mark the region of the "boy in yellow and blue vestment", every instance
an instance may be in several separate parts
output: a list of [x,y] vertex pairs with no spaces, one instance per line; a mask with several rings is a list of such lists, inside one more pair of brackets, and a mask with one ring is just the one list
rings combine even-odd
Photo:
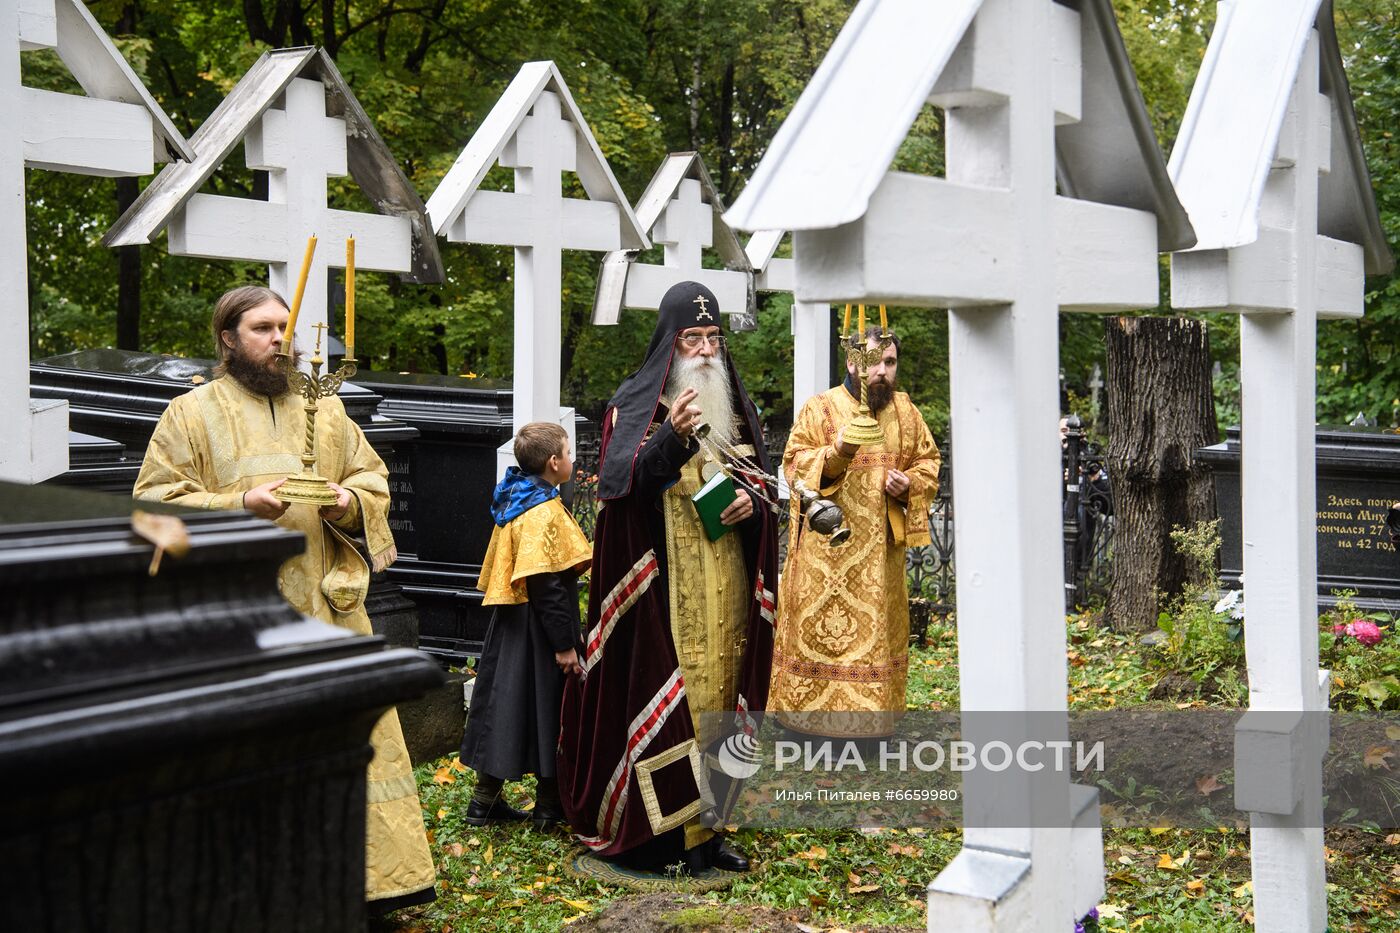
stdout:
[[477,783],[465,819],[471,825],[527,820],[531,815],[509,805],[499,797],[504,781],[535,773],[538,787],[532,820],[541,830],[565,820],[558,794],[556,758],[564,677],[583,673],[579,658],[581,636],[576,579],[592,562],[592,547],[559,497],[559,486],[571,477],[573,468],[567,433],[558,423],[534,422],[520,428],[512,448],[519,467],[509,467],[495,490],[491,510],[495,526],[476,588],[485,592],[483,604],[494,608],[480,660],[460,760],[477,772]]

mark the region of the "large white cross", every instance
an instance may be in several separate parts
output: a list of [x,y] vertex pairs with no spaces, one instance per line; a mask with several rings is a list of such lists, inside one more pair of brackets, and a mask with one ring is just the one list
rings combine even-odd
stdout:
[[[449,240],[515,247],[513,418],[515,431],[530,421],[565,421],[572,437],[572,413],[560,413],[561,262],[563,249],[607,251],[621,248],[618,205],[609,202],[563,197],[561,172],[576,170],[580,143],[574,126],[562,116],[560,99],[553,91],[542,91],[499,157],[499,164],[514,169],[514,192],[476,190],[447,232]],[[509,461],[508,443],[500,456]]]
[[[0,417],[5,421],[6,441],[0,445],[0,480],[35,483],[68,470],[67,402],[29,399],[29,382],[25,166],[109,177],[148,174],[154,169],[153,119],[144,106],[24,87],[21,82],[20,49],[57,48],[60,28],[73,29],[76,10],[56,9],[53,0],[0,1],[0,126],[7,128],[0,135],[0,293],[6,296],[5,308],[0,311]],[[71,38],[85,54],[115,54],[98,42],[85,42],[75,30]]]
[[[1047,0],[985,0],[941,73],[929,102],[946,108],[946,179],[887,172],[859,219],[831,229],[796,230],[797,296],[810,301],[860,300],[950,308],[951,419],[960,429],[954,457],[961,702],[963,711],[1065,711],[1066,685],[1063,568],[1057,549],[1044,546],[1060,537],[1057,311],[1152,307],[1158,300],[1157,221],[1152,213],[1056,196],[1055,126],[1078,121],[1083,97],[1079,13]],[[1036,788],[1028,777],[991,788],[971,781],[964,788],[964,849],[930,887],[929,927],[982,931],[1069,927],[1102,893],[1102,855],[1095,794],[1059,775]],[[858,113],[870,103],[854,80],[841,113]],[[1023,828],[997,828],[996,812],[1027,815]],[[963,1],[941,9],[951,31],[960,10],[978,6]],[[869,15],[870,28],[894,29],[877,6]]]
[[706,285],[715,295],[723,312],[731,316],[748,314],[749,273],[737,270],[704,268],[702,264],[703,249],[714,246],[714,226],[717,221],[713,206],[704,200],[700,180],[685,177],[649,232],[652,241],[664,245],[662,264],[633,263],[628,270],[624,306],[630,308],[656,310],[666,291],[678,282],[690,280]]
[[310,234],[319,238],[298,319],[297,340],[304,347],[310,348],[315,324],[328,322],[328,269],[344,267],[346,238],[356,238],[356,269],[405,273],[411,270],[411,227],[406,217],[328,209],[327,178],[348,175],[345,120],[325,114],[325,87],[317,80],[295,78],[286,86],[283,109],[268,109],[246,134],[244,144],[247,167],[269,172],[268,201],[198,193],[173,217],[167,232],[170,254],[269,263],[269,285],[290,301]]
[[[793,337],[793,407],[794,419],[808,399],[831,388],[831,351],[832,337],[831,306],[825,302],[805,302],[797,299],[795,295],[790,314],[790,331]],[[751,237],[745,249],[755,273],[755,291],[794,294],[796,285],[796,262],[792,259],[772,257],[785,231],[759,231]]]
[[[1290,92],[1284,75],[1249,67],[1246,79],[1291,95],[1259,206],[1257,237],[1239,246],[1174,254],[1171,262],[1174,305],[1241,312],[1242,421],[1248,442],[1242,448],[1243,571],[1249,587],[1245,623],[1251,709],[1236,736],[1236,807],[1250,811],[1255,924],[1262,931],[1322,931],[1328,922],[1322,823],[1322,760],[1326,736],[1320,712],[1328,706],[1329,677],[1318,668],[1316,541],[1315,416],[1316,320],[1321,316],[1361,316],[1365,261],[1362,246],[1317,234],[1319,175],[1330,170],[1331,106],[1319,86],[1319,39],[1307,11],[1301,26],[1311,30]],[[1243,121],[1258,117],[1218,107],[1204,109],[1190,141],[1229,148]],[[1241,196],[1239,191],[1197,192],[1191,183],[1211,184],[1209,172],[1182,182],[1183,200],[1191,210]],[[1242,4],[1236,15],[1274,18],[1275,10]],[[1238,42],[1251,24],[1242,19],[1230,25]],[[1242,89],[1221,86],[1210,93],[1233,96]],[[1187,154],[1173,153],[1174,177]]]

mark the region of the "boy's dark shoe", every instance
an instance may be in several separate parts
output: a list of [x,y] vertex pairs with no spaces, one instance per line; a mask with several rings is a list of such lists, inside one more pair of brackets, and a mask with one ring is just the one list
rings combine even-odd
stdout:
[[541,805],[537,802],[531,817],[535,830],[547,831],[556,827],[568,828],[568,819],[561,809]]
[[530,814],[506,804],[503,800],[499,798],[488,807],[473,798],[469,803],[464,821],[473,826],[484,826],[492,823],[505,822],[520,822],[530,819]]

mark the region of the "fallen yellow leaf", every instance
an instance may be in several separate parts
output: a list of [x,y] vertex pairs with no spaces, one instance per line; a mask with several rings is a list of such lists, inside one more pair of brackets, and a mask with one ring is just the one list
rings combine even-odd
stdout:
[[174,558],[180,559],[188,553],[190,546],[189,534],[184,522],[178,516],[152,513],[137,509],[131,512],[131,526],[134,533],[154,545],[155,550],[147,574],[154,577],[158,572],[163,554],[167,552]]
[[445,818],[448,812],[446,808],[439,808],[435,817],[440,820]]
[[483,860],[486,864],[492,864],[494,853],[493,845],[489,844],[488,845],[482,856]]
[[465,772],[469,770],[456,756],[450,761],[450,767],[455,771],[461,773]]
[[1197,778],[1195,783],[1198,791],[1203,795],[1208,796],[1217,791],[1224,789],[1224,785],[1219,783],[1216,775],[1208,775]]
[[559,901],[578,911],[582,911],[587,912],[592,910],[591,905],[583,901],[570,899],[560,897]]
[[1232,891],[1233,896],[1238,898],[1252,895],[1253,892],[1252,881],[1246,881]]
[[1197,897],[1204,893],[1204,882],[1198,879],[1193,879],[1186,884],[1185,888],[1189,896]]
[[455,783],[456,778],[447,767],[442,767],[435,770],[433,781],[440,785]]
[[1376,745],[1368,748],[1363,758],[1363,765],[1368,768],[1383,768],[1390,771],[1390,766],[1385,760],[1394,756],[1394,751],[1389,746],[1381,745]]
[[881,887],[877,884],[864,884],[862,885],[848,885],[847,891],[851,894],[859,894],[872,893],[878,891]]

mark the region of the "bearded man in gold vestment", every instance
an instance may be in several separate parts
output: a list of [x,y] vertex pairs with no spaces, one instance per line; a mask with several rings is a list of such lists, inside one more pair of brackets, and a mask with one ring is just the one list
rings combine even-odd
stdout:
[[[788,558],[781,578],[769,708],[788,729],[825,736],[860,737],[888,735],[906,704],[909,618],[905,563],[906,547],[930,544],[927,512],[938,487],[940,453],[921,414],[904,392],[896,391],[899,344],[897,336],[867,371],[869,405],[884,437],[883,444],[859,447],[843,442],[841,434],[860,406],[855,364],[849,362],[847,382],[810,399],[798,415],[785,450],[783,466],[789,484],[799,481],[840,505],[852,534],[843,547],[801,526],[794,496]],[[878,346],[871,329],[867,347]]]
[[[289,391],[288,379],[276,356],[289,313],[285,303],[274,291],[258,286],[246,286],[229,291],[217,301],[211,326],[220,362],[214,380],[174,399],[160,418],[133,490],[136,498],[206,509],[244,509],[306,536],[306,552],[285,562],[279,570],[279,589],[290,604],[303,613],[363,635],[372,633],[364,604],[371,569],[380,570],[397,557],[387,519],[389,500],[386,467],[335,396],[320,399],[316,419],[318,473],[329,478],[339,501],[333,506],[287,505],[273,494],[289,474],[300,472],[306,422],[303,399]],[[391,708],[376,724],[369,739],[375,753],[368,770],[367,809],[366,897],[373,913],[433,900],[435,876],[411,765],[396,711]],[[362,536],[368,561],[353,539]]]

